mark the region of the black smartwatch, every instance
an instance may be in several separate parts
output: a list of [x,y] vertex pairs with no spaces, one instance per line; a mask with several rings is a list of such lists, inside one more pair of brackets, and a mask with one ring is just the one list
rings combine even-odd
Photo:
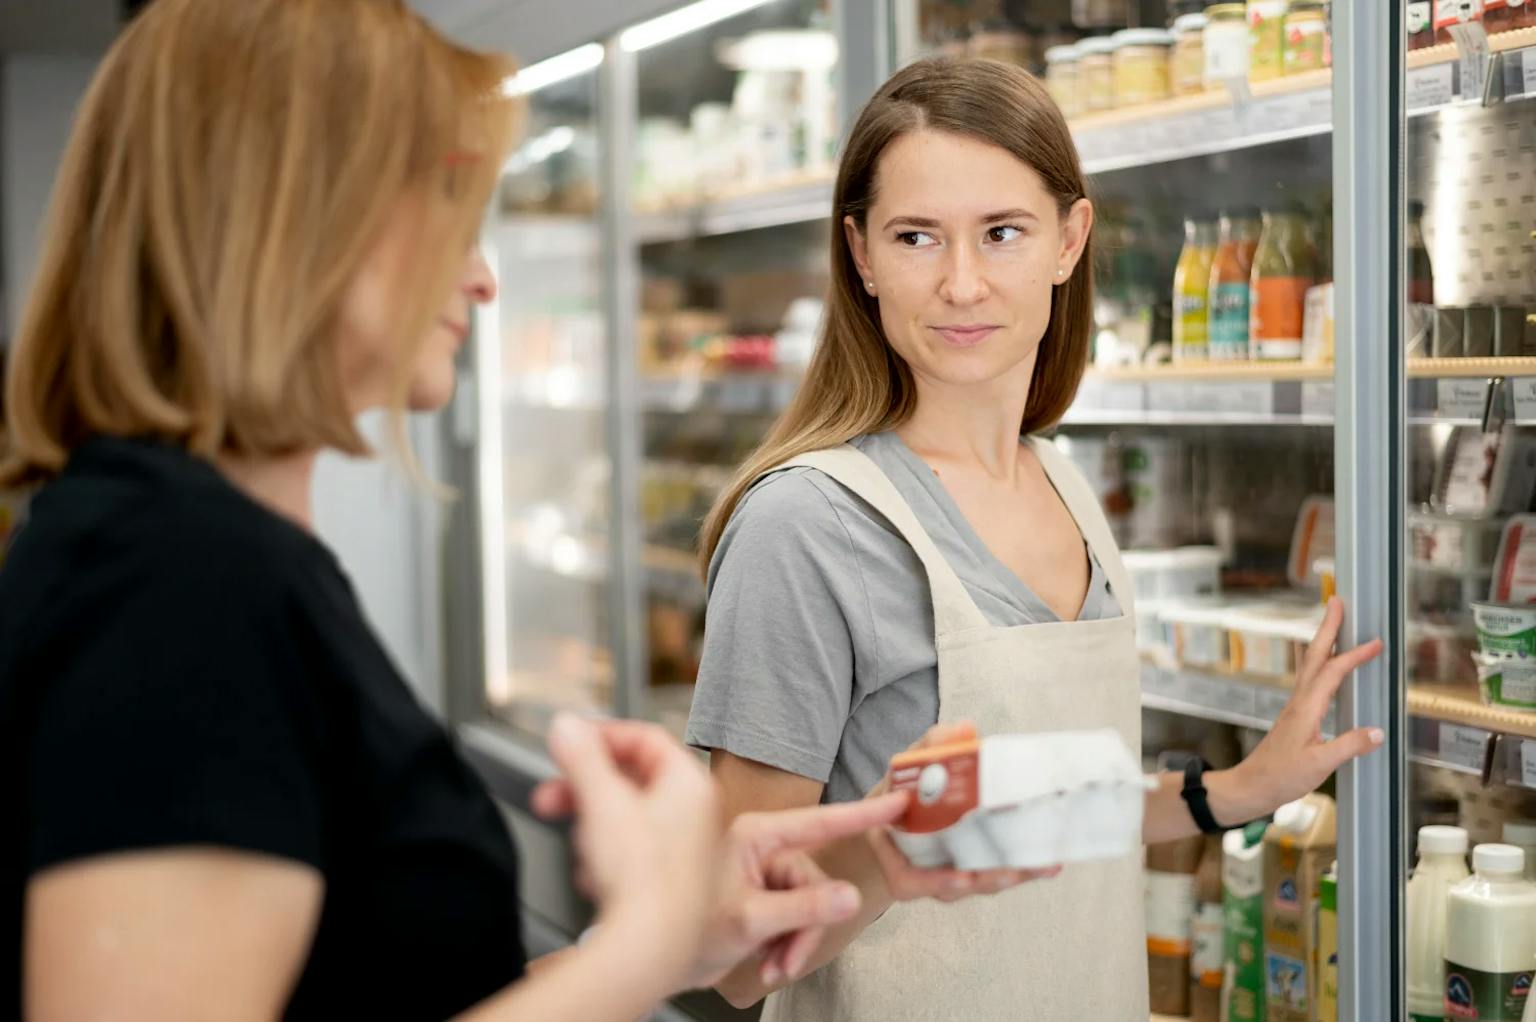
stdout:
[[1208,793],[1203,780],[1203,774],[1208,766],[1200,757],[1190,757],[1184,769],[1184,780],[1181,795],[1188,808],[1193,819],[1203,834],[1213,835],[1225,833],[1229,828],[1224,827],[1216,820],[1211,812],[1208,800]]

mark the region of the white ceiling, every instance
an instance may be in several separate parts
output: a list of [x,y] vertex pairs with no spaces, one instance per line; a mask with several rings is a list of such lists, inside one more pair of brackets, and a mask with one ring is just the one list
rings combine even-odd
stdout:
[[430,19],[447,34],[466,45],[511,53],[524,62],[531,62],[604,37],[622,27],[682,5],[685,0],[410,0],[411,5]]

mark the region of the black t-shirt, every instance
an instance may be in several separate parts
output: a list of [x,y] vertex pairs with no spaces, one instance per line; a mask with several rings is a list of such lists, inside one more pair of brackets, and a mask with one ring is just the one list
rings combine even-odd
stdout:
[[156,442],[98,438],[76,451],[65,472],[39,493],[0,573],[0,908],[0,1019],[18,1013],[23,897],[28,877],[53,865],[102,853],[192,845],[224,846],[308,863],[324,874],[325,894],[317,932],[288,1017],[439,1019],[465,1009],[521,976],[524,962],[516,895],[516,859],[505,822],[441,725],[421,708],[362,617],[355,595],[331,554],[313,536],[241,494],[206,462]]

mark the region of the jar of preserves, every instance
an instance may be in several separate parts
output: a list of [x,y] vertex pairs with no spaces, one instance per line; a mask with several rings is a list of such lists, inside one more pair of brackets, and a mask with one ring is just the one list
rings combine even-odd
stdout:
[[1207,85],[1225,79],[1246,78],[1249,67],[1249,41],[1245,5],[1241,3],[1221,3],[1206,8],[1207,23],[1203,38],[1206,67],[1205,78]]
[[1327,65],[1327,14],[1322,0],[1292,0],[1284,19],[1285,41],[1283,60],[1284,71],[1287,75],[1322,69]]
[[1116,48],[1113,55],[1114,81],[1114,102],[1117,107],[1140,105],[1166,99],[1171,95],[1171,59],[1175,36],[1169,31],[1157,29],[1130,29],[1115,34],[1113,38]]
[[1079,92],[1084,112],[1094,112],[1110,109],[1115,105],[1114,82],[1114,52],[1116,47],[1111,37],[1099,36],[1086,39],[1079,43]]
[[1249,36],[1249,78],[1254,81],[1272,80],[1284,74],[1285,18],[1288,6],[1287,0],[1248,0],[1246,8]]
[[1205,68],[1204,35],[1208,18],[1202,13],[1181,15],[1174,24],[1175,41],[1172,62],[1172,90],[1175,95],[1184,95],[1202,92],[1205,87]]
[[1081,86],[1081,54],[1076,46],[1056,46],[1046,51],[1046,86],[1065,117],[1077,117],[1082,111]]

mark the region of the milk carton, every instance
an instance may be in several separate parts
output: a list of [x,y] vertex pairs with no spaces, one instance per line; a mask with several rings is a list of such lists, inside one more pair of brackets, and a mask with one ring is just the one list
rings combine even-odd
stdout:
[[1264,822],[1256,822],[1243,829],[1228,832],[1223,839],[1224,972],[1221,1002],[1221,1022],[1260,1022],[1264,1017],[1263,905],[1264,901]]
[[1279,808],[1265,836],[1264,964],[1266,1017],[1272,1022],[1317,1022],[1320,986],[1317,933],[1313,923],[1317,916],[1322,878],[1334,860],[1336,841],[1336,806],[1329,796],[1314,794]]

